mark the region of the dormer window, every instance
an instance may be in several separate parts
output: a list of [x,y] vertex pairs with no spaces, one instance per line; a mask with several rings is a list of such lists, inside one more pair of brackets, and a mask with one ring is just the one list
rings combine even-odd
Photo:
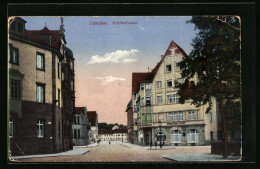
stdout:
[[10,27],[10,31],[20,34],[24,34],[25,25],[26,21],[21,18],[17,17],[12,21],[11,22]]
[[18,27],[17,31],[18,33],[22,33],[22,35],[24,31],[24,27],[23,24],[18,22]]

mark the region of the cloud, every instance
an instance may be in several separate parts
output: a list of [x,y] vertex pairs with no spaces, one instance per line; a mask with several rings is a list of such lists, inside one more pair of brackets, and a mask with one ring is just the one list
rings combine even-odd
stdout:
[[137,59],[134,59],[130,57],[135,56],[136,53],[140,51],[136,49],[132,49],[130,50],[118,50],[114,52],[108,53],[107,53],[103,56],[96,55],[92,56],[90,60],[87,64],[104,63],[131,63],[137,61]]
[[109,85],[107,84],[115,81],[124,81],[125,79],[124,78],[109,76],[105,76],[107,77],[102,78],[104,77],[97,77],[94,79],[102,80],[102,84],[100,85]]
[[139,26],[139,27],[142,31],[146,29],[142,26]]

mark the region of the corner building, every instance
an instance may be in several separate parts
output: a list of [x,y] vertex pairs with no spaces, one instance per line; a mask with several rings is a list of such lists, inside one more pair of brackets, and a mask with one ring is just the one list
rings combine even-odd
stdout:
[[61,22],[60,30],[49,30],[46,26],[41,30],[26,30],[25,27],[26,21],[21,18],[17,17],[9,21],[9,37],[8,41],[9,45],[8,57],[9,79],[8,83],[9,119],[9,146],[11,155],[23,155],[38,154],[55,153],[63,151],[62,118],[62,99],[61,68],[61,64],[64,59],[64,53],[66,42],[64,33],[63,20]]
[[183,104],[178,103],[180,98],[177,94],[178,90],[174,86],[174,82],[177,81],[181,83],[185,80],[181,78],[181,70],[177,65],[184,57],[188,57],[184,50],[173,41],[172,40],[164,55],[162,55],[160,60],[152,71],[147,73],[132,73],[132,90],[133,116],[134,144],[147,145],[150,143],[159,145],[160,141],[166,145],[182,146],[187,145],[205,145],[210,144],[212,140],[217,140],[217,127],[220,116],[218,117],[219,112],[216,100],[212,97],[212,105],[210,113],[205,114],[208,105],[197,107],[191,105],[191,101],[187,101]]

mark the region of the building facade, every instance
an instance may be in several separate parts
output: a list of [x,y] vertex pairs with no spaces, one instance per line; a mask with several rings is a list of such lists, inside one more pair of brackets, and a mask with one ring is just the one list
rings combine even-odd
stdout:
[[26,30],[25,27],[26,21],[21,18],[17,17],[10,20],[9,25],[9,37],[8,41],[9,45],[8,57],[9,79],[8,83],[9,111],[9,143],[11,155],[24,155],[35,154],[54,153],[63,151],[62,120],[62,104],[61,67],[59,66],[64,59],[64,49],[66,42],[64,33],[63,18],[61,22],[60,30],[49,30],[46,26],[41,30]]
[[183,104],[178,103],[179,101],[178,91],[174,86],[175,81],[182,83],[184,79],[181,78],[181,70],[177,65],[184,57],[188,57],[181,47],[179,47],[173,40],[164,55],[162,55],[160,60],[152,71],[147,73],[132,73],[132,91],[133,123],[134,143],[142,145],[157,144],[163,143],[165,145],[205,145],[210,144],[210,142],[217,139],[217,117],[219,112],[216,100],[213,97],[211,101],[212,105],[210,113],[205,114],[208,105],[197,107],[191,105],[191,101],[188,101]]
[[123,129],[106,130],[101,130],[100,129],[98,138],[102,141],[121,141],[126,142],[128,139],[127,129],[125,128],[121,128]]
[[74,64],[74,60],[73,53],[69,48],[65,47],[64,53],[65,57],[63,61],[62,61],[60,65],[58,63],[57,67],[61,66],[61,70],[62,90],[62,100],[63,104],[62,109],[62,128],[63,128],[62,132],[63,140],[62,138],[63,144],[63,149],[64,151],[73,149],[73,145],[72,138],[73,134],[72,127],[75,117],[75,83]]
[[133,119],[133,111],[132,104],[132,100],[130,100],[128,104],[126,109],[127,115],[127,130],[128,136],[127,140],[128,142],[133,144],[134,142],[134,137],[133,128],[134,124]]
[[98,113],[97,115],[96,111],[87,111],[87,115],[90,125],[90,130],[89,139],[90,143],[94,143],[97,142],[98,136]]
[[90,126],[87,115],[87,108],[85,107],[76,107],[75,110],[75,120],[72,126],[73,134],[73,145],[78,146],[88,145],[89,143],[89,138],[90,132],[89,134],[90,128]]

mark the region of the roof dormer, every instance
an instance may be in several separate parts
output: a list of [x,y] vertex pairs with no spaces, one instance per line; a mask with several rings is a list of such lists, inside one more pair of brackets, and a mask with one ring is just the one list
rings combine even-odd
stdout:
[[21,34],[19,35],[24,35],[25,25],[26,21],[19,17],[15,17],[15,18],[10,20],[10,27],[9,31],[12,33]]

